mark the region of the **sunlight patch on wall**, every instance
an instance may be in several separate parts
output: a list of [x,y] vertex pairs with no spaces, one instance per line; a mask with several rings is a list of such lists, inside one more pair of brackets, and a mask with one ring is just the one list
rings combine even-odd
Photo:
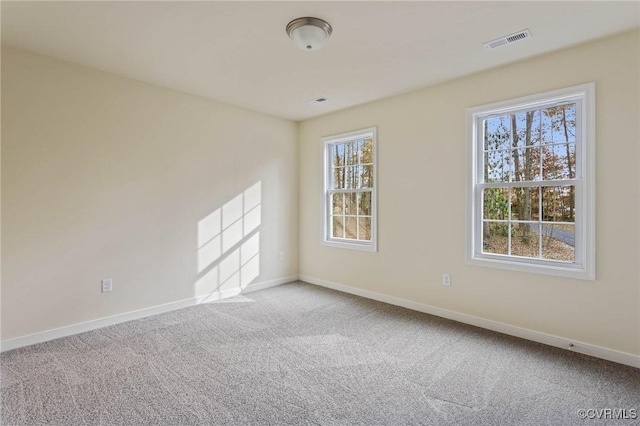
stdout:
[[259,252],[260,236],[258,231],[244,243],[242,245],[240,249],[241,276],[241,280],[240,284],[243,289],[259,276]]
[[195,286],[195,292],[197,296],[218,294],[223,291],[227,293],[237,290],[238,294],[260,275],[260,258],[259,254],[260,240],[259,227],[261,223],[261,182],[258,182],[211,213],[199,222],[197,228],[197,242],[198,246],[197,257],[197,270],[199,277]]
[[221,225],[221,210],[218,209],[202,220],[198,224],[198,272],[201,272],[205,268],[216,260],[222,255],[221,240],[221,234],[222,230]]
[[260,225],[261,211],[261,185],[260,182],[245,191],[244,196],[243,216],[244,226],[244,236],[246,236]]
[[222,224],[223,228],[222,237],[222,248],[223,252],[227,252],[232,247],[242,240],[243,234],[243,194],[241,194],[225,204],[222,209]]

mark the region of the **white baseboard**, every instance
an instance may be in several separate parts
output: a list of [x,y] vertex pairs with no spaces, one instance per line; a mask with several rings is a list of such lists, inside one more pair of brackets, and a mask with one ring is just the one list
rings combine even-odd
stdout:
[[299,280],[309,283],[374,300],[437,316],[472,325],[486,329],[568,350],[630,366],[640,368],[640,356],[568,339],[487,319],[482,318],[432,306],[342,284],[336,283],[305,275],[300,275]]
[[2,341],[0,345],[0,352],[6,351],[52,340],[101,328],[108,326],[172,311],[231,297],[288,283],[298,280],[298,276],[290,276],[251,284],[243,289],[227,289],[204,296],[200,296],[150,307],[76,324],[45,331]]

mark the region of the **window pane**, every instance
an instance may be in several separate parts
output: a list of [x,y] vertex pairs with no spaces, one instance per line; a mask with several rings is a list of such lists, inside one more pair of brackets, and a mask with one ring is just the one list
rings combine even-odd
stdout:
[[543,155],[543,166],[544,178],[545,180],[568,179],[573,179],[575,176],[575,162],[576,158],[575,151],[575,143],[567,143],[565,144],[544,146],[542,151]]
[[354,164],[360,164],[362,161],[362,157],[363,141],[359,140],[354,142],[355,150],[355,155],[356,163]]
[[335,189],[342,189],[344,188],[345,180],[345,168],[343,167],[338,167],[340,168],[335,168],[333,171],[333,182],[332,187]]
[[575,262],[575,226],[567,224],[542,224],[542,230],[543,234],[542,257],[548,259]]
[[344,194],[345,198],[345,214],[348,215],[356,215],[357,213],[357,207],[356,203],[357,195],[354,191],[353,193],[348,193]]
[[510,133],[511,124],[508,116],[503,116],[499,117],[495,117],[484,120],[484,150],[498,150],[511,148],[511,131]]
[[[515,127],[513,144],[514,147],[527,147],[540,145],[540,141],[541,137],[540,132],[540,111],[530,111],[509,116],[512,118],[512,127]],[[515,126],[514,125],[513,120],[515,120]]]
[[371,217],[358,217],[358,239],[360,240],[371,241]]
[[344,181],[343,189],[354,189],[358,188],[358,166],[346,166],[344,172]]
[[501,254],[506,255],[508,254],[508,222],[483,222],[483,236],[482,251],[485,253]]
[[539,258],[539,224],[521,223],[512,223],[511,242],[511,255],[524,257]]
[[361,178],[360,182],[361,188],[369,188],[373,187],[374,182],[373,181],[373,165],[365,165],[359,167],[360,178]]
[[514,174],[513,181],[533,181],[539,179],[540,175],[540,148],[521,148],[512,151],[513,159],[513,170]]
[[522,220],[524,221],[538,220],[539,216],[539,187],[527,187],[525,188],[520,187],[511,189],[511,220]]
[[508,182],[512,178],[511,151],[509,150],[505,150],[503,151],[493,151],[485,152],[484,159],[484,179],[486,183],[497,182]]
[[337,193],[332,195],[332,209],[333,215],[342,215],[344,211],[344,194],[340,193]]
[[362,187],[364,176],[364,166],[359,165],[356,169],[357,175],[357,187],[360,188]]
[[576,129],[576,103],[571,103],[548,108],[543,111],[543,143],[564,142],[575,142]]
[[344,234],[343,217],[341,216],[334,216],[332,219],[332,237],[337,238],[344,238]]
[[357,142],[351,142],[344,144],[345,148],[345,152],[346,162],[347,165],[356,165],[358,162],[358,147]]
[[371,192],[362,192],[358,194],[358,215],[363,215],[370,216],[372,211],[371,200],[371,196],[372,196]]
[[344,145],[342,144],[336,144],[331,146],[331,151],[332,163],[333,167],[338,167],[346,165],[345,164],[344,151]]
[[546,221],[567,222],[575,222],[575,187],[571,184],[570,186],[550,187],[546,187],[542,189],[542,198],[543,216],[542,220]]
[[357,222],[356,217],[345,217],[345,238],[348,239],[357,239]]
[[504,220],[508,218],[508,213],[509,201],[507,188],[484,188],[483,201],[484,219]]
[[369,164],[373,163],[373,143],[372,139],[367,139],[363,141],[362,154],[362,158],[361,162],[365,164]]

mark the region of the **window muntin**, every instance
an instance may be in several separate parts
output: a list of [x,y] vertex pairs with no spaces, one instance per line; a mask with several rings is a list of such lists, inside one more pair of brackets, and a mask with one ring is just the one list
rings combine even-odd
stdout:
[[375,129],[368,129],[351,133],[323,138],[325,146],[325,242],[334,245],[370,250],[375,250],[375,208],[376,196],[375,185],[376,181],[375,172]]
[[473,174],[471,204],[469,259],[471,263],[484,264],[515,269],[592,279],[594,275],[593,220],[593,170],[586,169],[586,164],[593,164],[591,141],[593,123],[588,121],[593,109],[587,95],[593,93],[593,84],[469,110],[472,128]]

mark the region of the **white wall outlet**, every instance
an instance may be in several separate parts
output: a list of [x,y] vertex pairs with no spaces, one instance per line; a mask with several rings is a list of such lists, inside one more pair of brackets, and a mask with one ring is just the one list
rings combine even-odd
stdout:
[[106,279],[103,279],[101,282],[101,291],[102,293],[111,292],[112,290],[112,279],[110,278]]
[[442,276],[442,285],[445,286],[451,286],[451,275],[446,273],[445,272]]
[[284,261],[284,252],[280,251],[282,252],[279,252],[279,261]]

